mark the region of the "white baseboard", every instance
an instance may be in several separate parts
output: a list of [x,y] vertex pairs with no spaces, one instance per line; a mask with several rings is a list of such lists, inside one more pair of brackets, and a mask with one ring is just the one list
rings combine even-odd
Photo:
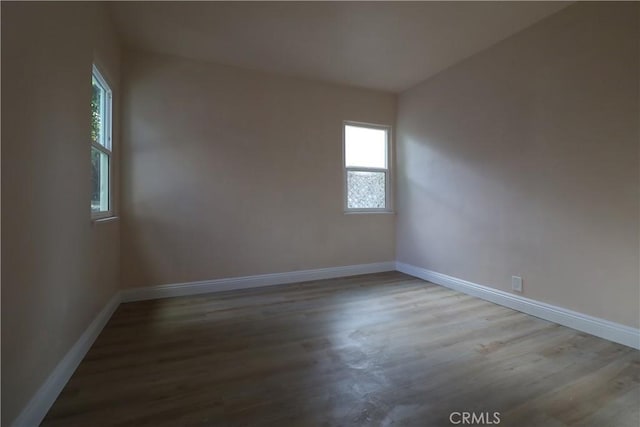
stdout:
[[467,294],[568,327],[584,332],[640,350],[640,329],[635,328],[591,316],[502,291],[404,263],[396,262],[396,270],[415,277]]
[[266,274],[183,283],[127,289],[122,291],[122,301],[126,302],[173,297],[251,288],[334,278],[381,272],[395,271],[395,261],[344,266],[309,270],[304,270],[281,273]]
[[48,377],[12,424],[12,427],[32,427],[40,425],[42,421],[64,387],[110,318],[120,304],[120,293],[116,293],[94,319],[85,331],[57,365]]

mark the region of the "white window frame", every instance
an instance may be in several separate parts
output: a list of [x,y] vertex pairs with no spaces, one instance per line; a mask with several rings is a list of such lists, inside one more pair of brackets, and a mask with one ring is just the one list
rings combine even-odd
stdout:
[[114,171],[113,160],[112,119],[112,93],[111,86],[106,79],[96,64],[93,64],[92,71],[92,80],[94,77],[105,90],[104,109],[104,119],[103,126],[105,146],[95,142],[89,137],[92,149],[93,147],[108,156],[108,209],[105,211],[95,211],[91,210],[91,202],[89,207],[91,214],[91,219],[95,220],[114,217],[113,194],[113,169]]
[[[342,154],[343,176],[343,205],[345,214],[389,213],[393,213],[391,184],[392,166],[392,127],[388,125],[375,124],[355,121],[343,121],[342,128]],[[351,126],[379,130],[384,130],[386,133],[386,168],[359,167],[349,166],[346,165],[346,126]],[[385,208],[348,208],[348,171],[361,172],[385,172]]]

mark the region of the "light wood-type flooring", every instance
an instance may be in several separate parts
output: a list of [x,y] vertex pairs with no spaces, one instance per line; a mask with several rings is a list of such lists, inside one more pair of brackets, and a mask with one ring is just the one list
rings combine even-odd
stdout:
[[[499,414],[500,426],[596,426],[640,426],[640,352],[632,349],[395,272],[186,297],[121,304],[45,418],[44,426],[283,426],[449,426],[451,413],[475,412],[477,416]],[[462,421],[461,415],[453,415],[453,421]]]

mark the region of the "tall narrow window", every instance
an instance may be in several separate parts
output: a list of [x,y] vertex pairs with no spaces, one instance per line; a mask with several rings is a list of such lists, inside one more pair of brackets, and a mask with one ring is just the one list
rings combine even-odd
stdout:
[[389,166],[389,158],[390,146],[389,139],[390,129],[386,126],[364,124],[345,122],[343,132],[345,183],[345,212],[390,212],[389,189],[390,185]]
[[92,182],[91,205],[92,218],[104,218],[112,215],[111,190],[112,151],[111,128],[112,93],[106,81],[94,65],[92,76],[91,117],[91,178]]

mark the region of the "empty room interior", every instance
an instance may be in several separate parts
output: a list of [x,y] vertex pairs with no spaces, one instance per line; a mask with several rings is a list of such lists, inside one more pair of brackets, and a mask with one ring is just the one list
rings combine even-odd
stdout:
[[639,427],[640,414],[640,2],[33,2],[1,1],[1,425],[6,427],[187,426],[451,426],[459,425]]

